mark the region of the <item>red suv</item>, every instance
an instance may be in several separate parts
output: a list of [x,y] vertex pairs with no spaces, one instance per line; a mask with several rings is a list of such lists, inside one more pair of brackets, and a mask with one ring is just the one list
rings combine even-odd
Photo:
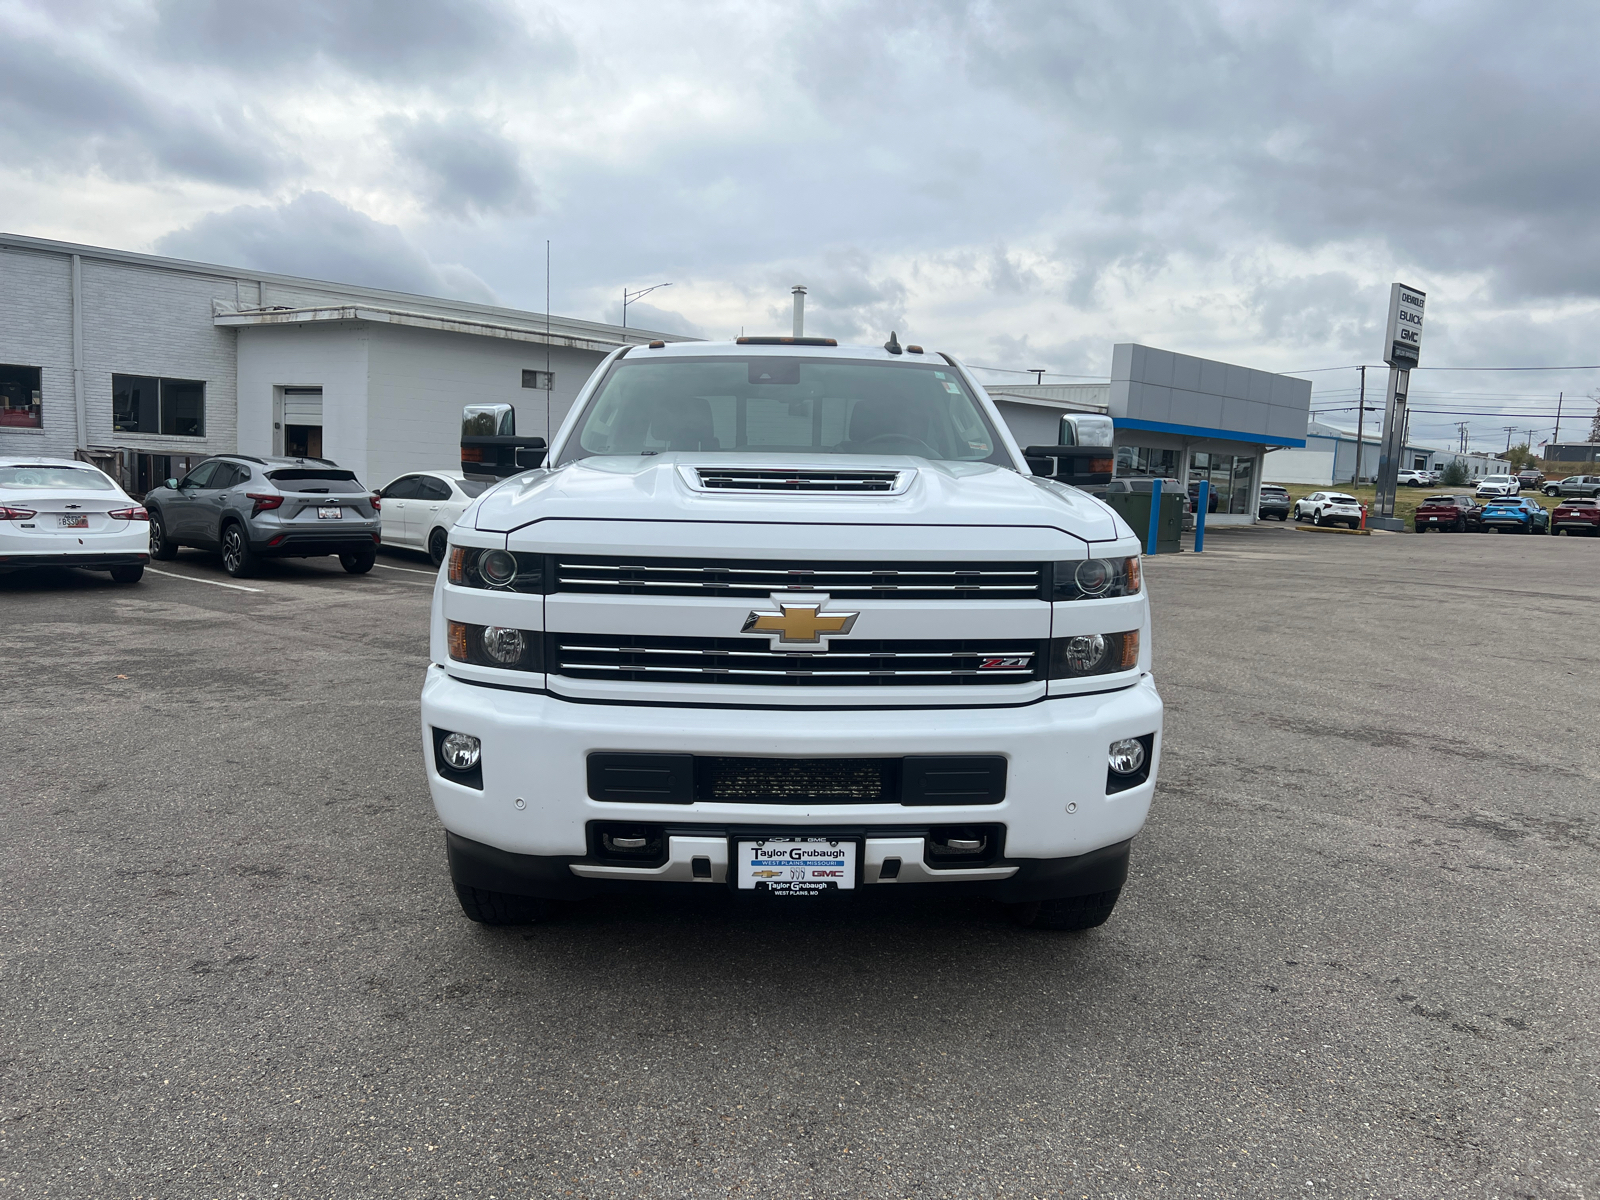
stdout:
[[1469,495],[1442,494],[1426,497],[1417,508],[1414,517],[1415,532],[1422,533],[1430,529],[1442,532],[1480,531],[1483,506],[1476,503]]
[[1554,535],[1565,532],[1571,537],[1581,533],[1591,536],[1600,536],[1600,500],[1589,498],[1570,498],[1562,501],[1551,513],[1550,532]]

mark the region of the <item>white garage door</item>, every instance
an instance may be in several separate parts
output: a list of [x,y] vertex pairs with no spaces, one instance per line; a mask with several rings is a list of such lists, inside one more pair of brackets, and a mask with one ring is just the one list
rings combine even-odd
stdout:
[[286,388],[284,392],[283,407],[283,421],[285,425],[318,426],[323,425],[322,408],[322,389],[290,389]]

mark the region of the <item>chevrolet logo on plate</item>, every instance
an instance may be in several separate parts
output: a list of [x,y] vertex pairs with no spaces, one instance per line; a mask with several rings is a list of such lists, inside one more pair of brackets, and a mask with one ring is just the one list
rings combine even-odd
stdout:
[[750,612],[744,622],[741,632],[772,634],[774,648],[779,649],[807,645],[825,649],[823,635],[844,635],[850,632],[860,613],[821,612],[827,598],[811,603],[796,603],[774,596],[777,610],[758,610]]

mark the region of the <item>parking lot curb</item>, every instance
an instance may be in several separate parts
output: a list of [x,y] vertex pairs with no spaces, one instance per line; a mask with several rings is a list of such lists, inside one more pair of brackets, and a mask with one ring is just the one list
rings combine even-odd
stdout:
[[1373,531],[1366,529],[1351,529],[1343,527],[1304,525],[1298,524],[1294,527],[1298,531],[1363,536],[1370,536]]

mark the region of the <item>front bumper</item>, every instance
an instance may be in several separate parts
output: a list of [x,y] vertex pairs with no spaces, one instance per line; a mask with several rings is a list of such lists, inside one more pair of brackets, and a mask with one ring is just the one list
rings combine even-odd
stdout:
[[[1004,830],[1002,860],[985,865],[981,877],[953,871],[908,872],[905,881],[995,883],[1047,872],[1036,860],[1070,860],[1129,841],[1145,824],[1159,767],[1163,708],[1150,676],[1114,692],[1053,698],[1021,706],[897,709],[772,709],[587,703],[459,681],[435,664],[427,670],[421,705],[425,762],[436,812],[453,837],[520,857],[559,861],[569,875],[593,883],[647,881],[655,868],[626,868],[628,875],[587,872],[590,821],[634,822],[666,827],[675,836],[725,841],[729,828],[803,831],[860,830],[868,841],[865,883],[872,883],[873,840],[921,843],[920,827],[999,824]],[[1000,803],[926,806],[889,803],[736,803],[709,801],[675,804],[599,801],[589,795],[586,759],[590,752],[632,752],[806,759],[919,755],[1003,755],[1007,760],[1006,794]],[[433,729],[470,733],[482,741],[482,790],[442,778],[434,760]],[[1136,786],[1108,795],[1106,753],[1110,741],[1153,734],[1148,779]],[[715,857],[711,850],[683,848],[682,858]],[[903,846],[893,855],[922,860]],[[674,880],[669,870],[654,877],[663,883]]]

